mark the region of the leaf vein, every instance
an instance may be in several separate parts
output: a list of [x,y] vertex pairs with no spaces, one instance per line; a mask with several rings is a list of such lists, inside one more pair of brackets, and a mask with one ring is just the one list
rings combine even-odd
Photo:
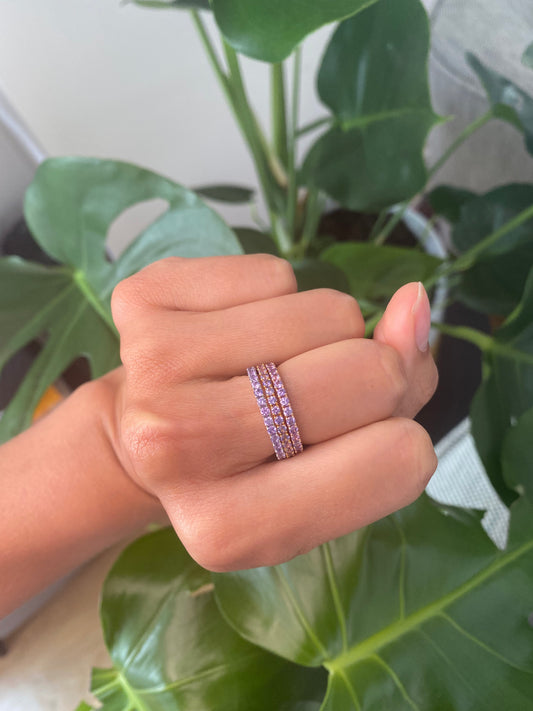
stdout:
[[408,693],[405,687],[396,673],[385,661],[380,655],[375,654],[370,658],[375,660],[379,665],[383,667],[390,676],[404,698],[414,711],[421,711],[420,707],[416,703],[411,697]]
[[532,671],[515,664],[509,659],[470,633],[464,628],[453,618],[448,614],[442,611],[439,616],[448,622],[456,631],[489,654],[495,657],[506,664],[514,668],[527,673],[532,674]]

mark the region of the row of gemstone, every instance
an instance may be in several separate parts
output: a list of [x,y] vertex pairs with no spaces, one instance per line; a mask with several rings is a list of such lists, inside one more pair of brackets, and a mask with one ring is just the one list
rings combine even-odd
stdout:
[[254,392],[277,458],[284,459],[295,455],[303,450],[300,435],[287,393],[274,363],[267,363],[252,367],[247,370]]

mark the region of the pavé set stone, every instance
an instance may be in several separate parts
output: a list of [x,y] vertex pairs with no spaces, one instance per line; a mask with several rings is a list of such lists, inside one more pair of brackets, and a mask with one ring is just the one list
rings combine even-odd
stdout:
[[273,446],[275,454],[278,460],[289,458],[303,451],[303,447],[298,427],[291,407],[290,401],[278,371],[274,363],[270,362],[248,367],[247,373],[262,416]]

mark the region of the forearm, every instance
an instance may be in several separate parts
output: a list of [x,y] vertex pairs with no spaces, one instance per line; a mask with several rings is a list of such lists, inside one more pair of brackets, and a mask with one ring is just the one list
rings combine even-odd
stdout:
[[32,427],[0,448],[1,511],[0,522],[0,617],[49,584],[107,547],[142,529],[151,521],[165,520],[159,503],[138,487],[124,472],[116,458],[105,430],[106,414],[111,406],[109,389],[96,381],[80,388],[60,406]]

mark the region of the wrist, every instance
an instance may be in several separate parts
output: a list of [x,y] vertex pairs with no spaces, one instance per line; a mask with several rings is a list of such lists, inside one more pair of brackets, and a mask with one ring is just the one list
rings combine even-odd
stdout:
[[[84,401],[79,404],[94,415],[95,420],[92,425],[99,442],[99,448],[105,460],[106,479],[112,478],[121,490],[131,506],[129,520],[125,522],[127,528],[145,526],[151,523],[169,523],[164,510],[158,499],[149,492],[131,475],[126,467],[120,442],[118,413],[124,375],[122,366],[96,380],[90,381],[77,390],[71,397],[77,397]],[[132,531],[125,531],[128,536]]]
[[97,380],[80,387],[70,397],[24,432],[0,447],[0,470],[3,474],[0,561],[0,617],[37,592],[108,547],[126,538],[141,533],[150,522],[165,523],[163,509],[157,501],[130,479],[116,457],[108,435],[108,419],[113,409],[113,394],[108,383]]

